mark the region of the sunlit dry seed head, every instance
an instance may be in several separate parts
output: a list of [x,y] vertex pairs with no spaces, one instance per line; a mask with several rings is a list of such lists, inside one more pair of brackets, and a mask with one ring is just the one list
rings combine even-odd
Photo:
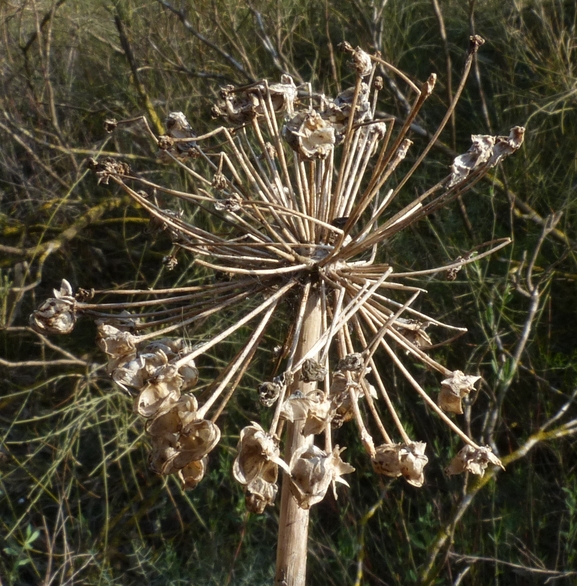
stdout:
[[114,357],[126,356],[134,352],[136,348],[137,340],[135,336],[128,331],[122,330],[114,326],[107,323],[101,323],[97,325],[97,337],[96,342],[100,349],[109,356]]
[[428,457],[424,455],[426,447],[426,443],[420,442],[412,442],[408,444],[385,444],[377,447],[372,462],[374,470],[380,474],[395,478],[402,475],[409,484],[417,487],[421,487],[424,481],[424,468],[428,461]]
[[[177,287],[170,291],[139,290],[118,292],[144,301],[137,312],[148,317],[146,323],[119,324],[107,318],[98,324],[98,345],[109,357],[108,371],[121,387],[135,394],[134,410],[147,419],[146,430],[152,442],[151,466],[161,474],[177,474],[187,488],[197,484],[204,473],[205,456],[217,443],[221,433],[215,424],[240,383],[261,343],[288,306],[292,317],[274,364],[281,376],[259,386],[260,401],[269,407],[282,396],[267,433],[256,423],[242,431],[234,475],[243,484],[249,510],[260,512],[274,500],[280,458],[275,436],[286,422],[293,423],[306,435],[325,433],[325,446],[333,444],[329,429],[355,418],[362,442],[377,472],[422,486],[426,444],[411,442],[379,373],[371,371],[381,401],[367,394],[372,389],[364,377],[373,367],[372,353],[381,350],[424,400],[430,398],[405,365],[403,353],[440,373],[448,370],[422,351],[433,345],[425,330],[429,323],[450,330],[459,329],[422,314],[410,306],[423,290],[415,286],[415,278],[434,271],[394,268],[379,262],[379,248],[405,229],[470,189],[485,172],[522,145],[524,129],[516,126],[508,137],[474,135],[471,150],[455,159],[449,178],[429,190],[415,181],[417,199],[398,204],[392,200],[400,193],[411,194],[411,184],[402,189],[424,157],[415,156],[416,165],[406,165],[409,124],[388,127],[374,118],[376,95],[362,79],[373,74],[373,63],[382,60],[344,42],[341,49],[350,54],[356,72],[355,83],[332,99],[307,87],[298,89],[290,76],[284,75],[279,83],[257,82],[241,87],[225,86],[213,113],[223,117],[223,126],[197,138],[182,112],[169,113],[166,123],[168,136],[156,139],[166,158],[190,176],[195,187],[185,194],[159,184],[112,158],[88,162],[102,183],[112,181],[152,215],[151,233],[165,232],[182,254],[191,254],[202,271],[215,271],[210,286]],[[312,445],[292,453],[287,445],[292,477],[289,486],[303,509],[322,499],[329,485],[354,469],[340,459],[340,449],[328,454]],[[39,331],[70,331],[77,314],[100,315],[123,308],[124,304],[75,301],[69,286],[48,303],[30,318]],[[196,384],[199,374],[191,355],[218,351],[218,344],[235,342],[253,327],[245,345],[224,368],[199,409],[195,399],[181,394]],[[147,328],[168,336],[178,327],[202,323],[220,308],[215,299],[232,313],[239,310],[239,319],[230,326],[224,319],[192,350],[183,342],[163,338],[150,344]],[[462,413],[462,402],[478,379],[456,371],[443,381],[437,404],[430,405],[458,435],[468,437],[440,411]],[[415,94],[411,116],[416,116],[435,86],[434,74],[420,87],[403,77]],[[466,454],[459,466],[472,467],[495,456]],[[219,217],[225,227],[212,234],[203,213]],[[157,204],[171,195],[179,196],[178,211]],[[372,431],[377,429],[385,443],[375,449]],[[395,425],[392,431],[381,422],[384,410]],[[301,381],[305,390],[321,382],[321,389],[305,393],[296,390]],[[469,56],[479,48],[482,39],[472,38]],[[398,434],[407,444],[395,444],[389,433]],[[322,333],[311,334],[314,321],[322,325]],[[300,350],[305,339],[313,345],[304,355]],[[356,403],[365,396],[366,410]],[[338,367],[327,374],[328,364]],[[376,165],[370,159],[378,151]]]
[[475,390],[474,384],[482,378],[479,376],[466,375],[462,372],[457,370],[452,373],[450,377],[441,382],[441,390],[438,397],[438,405],[445,411],[459,414],[463,413],[461,400],[471,392]]
[[205,474],[208,457],[206,456],[198,461],[192,461],[178,471],[178,476],[182,483],[184,490],[191,490],[197,487],[202,480]]
[[493,167],[498,164],[501,160],[513,153],[521,147],[524,139],[525,128],[521,127],[515,127],[511,129],[509,137],[502,136],[474,135],[471,136],[472,145],[467,152],[455,158],[453,163],[451,176],[447,187],[449,188],[462,182],[474,171],[481,169],[488,169]]
[[30,326],[40,333],[49,334],[69,334],[73,329],[76,322],[76,303],[70,283],[64,279],[62,279],[60,290],[53,289],[54,297],[48,299],[36,310],[31,315],[29,320]]
[[159,409],[154,416],[147,421],[145,427],[146,432],[151,436],[162,436],[166,433],[178,434],[185,428],[197,419],[196,412],[198,408],[198,404],[195,397],[191,395],[186,395],[181,397],[174,403],[169,404],[164,408]]
[[494,454],[489,446],[475,448],[469,445],[465,445],[453,459],[445,471],[449,475],[459,474],[466,471],[478,475],[483,476],[486,470],[489,465],[498,466],[504,470],[505,469],[498,457]]
[[146,383],[139,394],[136,398],[134,404],[134,411],[145,418],[149,418],[155,416],[161,409],[165,409],[178,401],[180,397],[180,383],[174,379],[165,379],[167,380]]
[[333,149],[335,145],[335,131],[333,126],[322,118],[316,111],[312,110],[297,113],[284,127],[283,131],[283,135],[290,147],[305,159],[325,159]]
[[335,482],[339,482],[348,486],[347,482],[342,479],[341,475],[354,472],[355,468],[342,461],[340,455],[345,448],[335,447],[332,453],[328,455],[315,445],[308,445],[296,450],[292,457],[290,465],[291,474],[290,479],[291,491],[297,500],[300,507],[306,509],[323,500],[328,488],[332,484],[335,497],[336,493]]
[[183,426],[177,442],[177,449],[178,453],[173,462],[173,466],[177,469],[181,469],[192,461],[200,460],[211,451],[219,442],[221,435],[220,429],[212,421],[206,420],[195,420]]
[[351,63],[358,75],[362,77],[365,77],[371,74],[373,68],[373,64],[370,55],[364,51],[358,46],[353,53],[353,59]]

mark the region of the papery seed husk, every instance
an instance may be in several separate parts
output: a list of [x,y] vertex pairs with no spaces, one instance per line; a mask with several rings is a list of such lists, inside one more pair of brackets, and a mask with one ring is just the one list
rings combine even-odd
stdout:
[[197,487],[202,480],[205,474],[208,458],[206,457],[198,461],[193,461],[178,471],[178,475],[183,484],[183,490],[191,490]]
[[247,508],[250,512],[257,514],[262,514],[267,506],[273,504],[279,487],[276,484],[265,481],[259,477],[256,477],[250,484],[245,487],[245,500]]
[[497,456],[494,454],[489,446],[476,448],[466,444],[453,459],[445,471],[449,475],[459,474],[466,471],[478,475],[483,476],[488,466],[491,465],[498,466],[504,469],[503,465]]
[[167,406],[176,403],[180,397],[180,391],[166,383],[161,382],[159,383],[147,383],[135,400],[134,407],[135,412],[144,417],[148,418],[153,416],[162,408],[166,409]]
[[178,453],[173,462],[174,468],[178,469],[182,468],[192,461],[199,460],[209,453],[217,444],[220,439],[220,429],[212,422],[208,420],[197,420],[192,422],[183,428],[178,441],[177,447]]

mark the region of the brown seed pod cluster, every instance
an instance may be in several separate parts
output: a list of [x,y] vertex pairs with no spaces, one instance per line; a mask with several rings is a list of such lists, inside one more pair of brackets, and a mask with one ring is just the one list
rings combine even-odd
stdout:
[[[379,248],[385,246],[392,257],[394,237],[468,192],[488,170],[521,147],[525,129],[514,126],[508,136],[473,135],[471,149],[455,158],[445,177],[427,190],[419,183],[405,187],[451,118],[462,88],[455,94],[443,122],[411,166],[405,161],[410,149],[422,148],[410,139],[411,125],[435,88],[435,73],[419,86],[378,55],[344,43],[340,46],[349,56],[354,82],[334,97],[313,91],[311,84],[298,85],[286,74],[277,83],[264,80],[242,86],[224,86],[212,112],[223,124],[205,135],[196,135],[183,112],[169,112],[164,136],[156,137],[146,125],[162,161],[173,164],[190,179],[186,193],[150,180],[151,174],[132,173],[126,164],[110,158],[88,162],[101,183],[114,183],[151,215],[150,233],[168,233],[173,246],[164,263],[174,268],[176,256],[193,255],[195,267],[211,276],[207,283],[163,289],[119,290],[75,297],[67,281],[31,317],[31,325],[43,333],[69,333],[81,314],[97,320],[98,345],[108,357],[108,372],[115,382],[134,397],[134,410],[143,417],[152,448],[149,465],[158,475],[178,474],[185,488],[193,488],[203,476],[208,455],[221,438],[217,422],[268,335],[287,331],[275,354],[272,381],[258,385],[258,410],[267,415],[241,430],[233,473],[244,489],[248,509],[259,513],[275,501],[280,466],[300,507],[309,509],[354,468],[341,459],[342,448],[333,446],[333,431],[347,422],[354,426],[376,472],[421,487],[428,458],[425,444],[410,437],[397,405],[417,398],[466,444],[446,470],[482,474],[488,465],[501,465],[497,456],[474,441],[458,424],[465,400],[481,377],[441,365],[430,350],[465,330],[417,310],[415,300],[427,291],[417,286],[418,279],[440,273],[450,277],[509,243],[505,238],[480,245],[441,266],[417,270],[380,262]],[[403,124],[378,117],[379,92],[386,88],[382,78],[374,77],[377,64],[413,92],[412,108]],[[240,349],[203,388],[201,405],[190,392],[200,377],[194,359],[233,339]],[[237,309],[235,321],[222,320],[193,346],[174,336],[176,331],[203,323]],[[424,386],[413,373],[416,368],[438,378],[437,389]],[[384,365],[407,383],[391,393]],[[467,75],[482,40],[473,37],[463,75]],[[299,449],[288,443],[282,458],[282,430],[288,428]],[[135,120],[107,121],[106,131],[118,131]],[[289,316],[289,328],[277,328],[279,314]]]

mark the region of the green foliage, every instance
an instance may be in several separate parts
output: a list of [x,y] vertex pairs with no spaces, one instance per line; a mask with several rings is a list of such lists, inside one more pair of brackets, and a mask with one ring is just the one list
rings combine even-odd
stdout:
[[[391,243],[384,260],[409,266],[447,262],[491,239],[510,236],[512,246],[463,270],[455,281],[420,279],[436,314],[470,332],[455,343],[431,350],[451,367],[483,375],[483,385],[462,419],[473,435],[494,444],[503,456],[516,453],[570,398],[577,380],[575,322],[577,179],[577,118],[575,114],[576,10],[572,1],[440,2],[448,42],[444,44],[432,1],[385,1],[382,18],[368,1],[320,3],[287,0],[274,8],[269,2],[182,2],[195,35],[163,3],[140,0],[58,3],[40,1],[2,4],[0,207],[0,349],[3,384],[0,399],[0,576],[11,586],[42,584],[156,585],[165,584],[265,585],[272,582],[277,522],[274,511],[257,518],[246,514],[241,491],[230,474],[239,429],[259,414],[254,388],[272,363],[275,340],[268,340],[224,422],[223,441],[209,463],[209,474],[191,494],[149,473],[145,439],[128,400],[108,379],[89,324],[83,324],[67,338],[48,340],[25,327],[28,312],[63,276],[78,286],[99,288],[205,283],[205,275],[183,261],[173,274],[160,263],[171,247],[166,237],[146,235],[144,214],[86,174],[85,157],[122,152],[134,169],[186,190],[188,178],[171,166],[160,167],[140,125],[107,136],[102,129],[104,119],[185,111],[199,133],[212,128],[209,106],[220,85],[288,73],[333,92],[346,59],[335,47],[342,40],[381,50],[386,59],[422,80],[436,70],[440,87],[412,133],[417,147],[424,143],[422,131],[433,132],[448,100],[447,70],[452,72],[454,92],[469,35],[474,31],[488,39],[456,114],[456,126],[441,136],[441,143],[407,190],[430,184],[469,143],[470,134],[505,134],[516,123],[528,127],[525,147],[462,202]],[[472,481],[446,477],[441,471],[459,445],[435,440],[438,423],[385,362],[380,366],[390,388],[406,398],[403,408],[419,415],[414,435],[429,443],[430,471],[423,490],[379,480],[346,426],[334,440],[349,447],[345,456],[358,469],[336,503],[330,496],[312,512],[309,584],[539,584],[548,576],[568,585],[574,578],[528,571],[577,572],[575,427],[540,442],[477,491]],[[402,97],[391,85],[378,109],[401,118],[407,113]],[[222,321],[235,322],[235,314],[221,315],[185,334],[196,341]],[[225,354],[205,359],[201,384],[208,385]],[[555,229],[542,236],[546,218],[555,211],[564,213]],[[549,430],[577,417],[574,401]],[[536,306],[524,293],[533,285],[540,286]],[[435,394],[433,377],[423,370],[422,383]],[[123,24],[128,45],[121,43],[118,21]],[[441,535],[452,537],[435,550]],[[526,272],[536,250],[531,275]]]

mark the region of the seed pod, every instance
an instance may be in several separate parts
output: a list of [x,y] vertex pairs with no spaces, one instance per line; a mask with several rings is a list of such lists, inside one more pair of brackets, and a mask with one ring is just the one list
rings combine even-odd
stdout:
[[423,470],[429,459],[424,454],[426,448],[426,444],[422,442],[412,442],[408,444],[385,444],[377,447],[372,462],[375,472],[394,478],[402,475],[409,484],[417,487],[421,487],[424,481],[424,477]]
[[332,125],[326,121],[314,110],[303,112],[299,112],[286,124],[283,130],[283,136],[292,149],[305,159],[321,159],[326,158],[333,149],[335,144],[335,131]]
[[277,400],[282,389],[281,385],[277,383],[273,382],[264,382],[258,387],[259,399],[262,404],[267,407],[271,407]]
[[328,455],[315,445],[306,445],[295,451],[291,459],[290,467],[291,471],[290,484],[291,490],[301,508],[306,509],[323,500],[328,488],[332,483],[335,498],[337,499],[335,482],[339,482],[348,486],[347,482],[342,479],[341,475],[353,472],[355,469],[340,458],[340,453],[346,448],[335,447],[332,453]]
[[191,462],[178,471],[178,475],[183,484],[183,490],[191,490],[197,487],[203,478],[206,470],[206,464],[208,460],[208,456],[206,456],[200,460]]
[[243,485],[245,491],[247,507],[251,512],[263,513],[266,504],[273,504],[278,489],[276,485],[279,465],[289,473],[288,465],[281,459],[277,439],[266,433],[260,425],[254,422],[249,426],[245,427],[241,432],[237,448],[238,452],[233,465],[233,474],[236,480]]
[[500,466],[504,471],[504,467],[498,457],[494,455],[489,446],[475,448],[469,445],[465,445],[453,459],[445,471],[448,475],[459,474],[466,471],[478,475],[483,476],[488,465]]
[[175,469],[181,469],[191,462],[200,460],[212,450],[217,444],[221,437],[220,429],[212,422],[208,420],[196,420],[189,423],[183,427],[176,446],[178,453],[175,457],[172,464]]
[[320,363],[312,359],[308,359],[304,361],[301,371],[301,377],[304,382],[322,382],[326,378],[327,370]]
[[337,367],[338,371],[356,371],[361,370],[364,364],[364,360],[361,353],[352,353],[339,360]]
[[474,376],[466,375],[462,372],[457,370],[452,373],[450,377],[442,381],[441,385],[441,390],[438,397],[438,405],[445,411],[459,414],[463,414],[461,399],[469,394],[470,392],[475,390],[474,384],[482,378],[479,376]]
[[47,334],[69,334],[73,329],[76,322],[76,301],[73,295],[72,287],[64,278],[61,283],[60,290],[53,289],[54,297],[48,299],[36,310],[31,315],[29,321],[31,327],[40,333]]

